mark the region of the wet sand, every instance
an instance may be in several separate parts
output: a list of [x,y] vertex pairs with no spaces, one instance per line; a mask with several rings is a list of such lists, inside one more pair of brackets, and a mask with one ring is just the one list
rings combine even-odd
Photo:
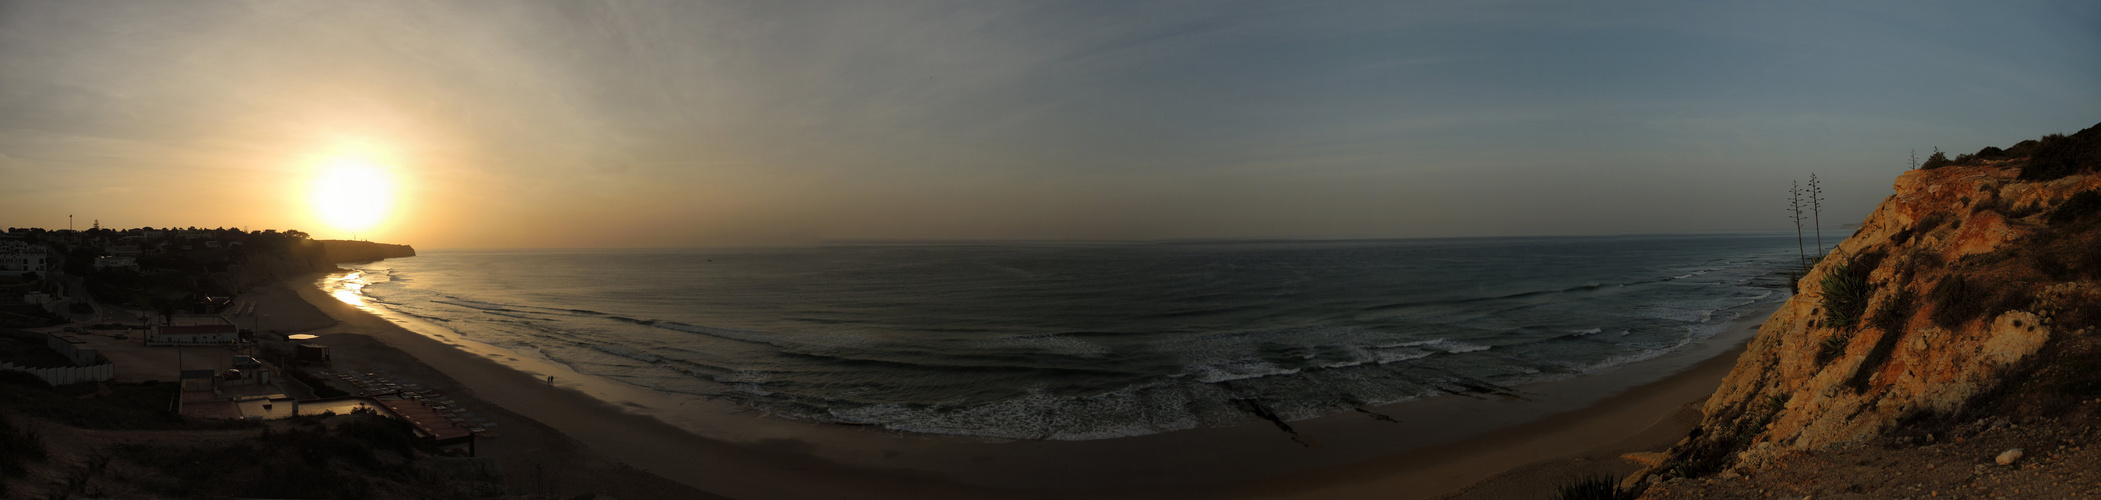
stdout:
[[[1352,412],[1292,423],[1297,439],[1268,422],[1096,441],[1022,441],[904,434],[868,428],[787,421],[723,402],[667,395],[573,372],[561,365],[462,339],[437,325],[380,309],[364,309],[325,294],[311,277],[286,284],[293,296],[259,302],[258,312],[273,315],[324,314],[333,326],[318,329],[320,343],[337,346],[339,362],[386,366],[405,376],[444,377],[463,394],[578,442],[594,460],[612,460],[692,488],[736,498],[854,497],[859,498],[1148,498],[1289,497],[1312,498],[1438,498],[1480,483],[1473,492],[1500,491],[1497,485],[1563,481],[1551,466],[1632,446],[1660,448],[1683,436],[1684,406],[1707,396],[1733,364],[1737,347],[1770,311],[1754,311],[1713,339],[1658,359],[1624,365],[1601,374],[1517,388],[1521,397],[1444,396],[1366,409],[1397,421]],[[656,496],[637,491],[621,498]],[[513,439],[508,433],[487,443]]]

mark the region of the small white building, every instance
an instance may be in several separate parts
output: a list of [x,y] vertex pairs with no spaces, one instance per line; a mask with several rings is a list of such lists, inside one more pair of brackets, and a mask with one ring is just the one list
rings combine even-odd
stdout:
[[139,268],[135,257],[123,256],[100,256],[95,259],[93,266],[95,270],[114,269],[129,269],[136,270]]
[[48,259],[46,250],[42,245],[11,241],[0,242],[0,275],[15,276],[31,273],[35,273],[41,276],[48,272]]

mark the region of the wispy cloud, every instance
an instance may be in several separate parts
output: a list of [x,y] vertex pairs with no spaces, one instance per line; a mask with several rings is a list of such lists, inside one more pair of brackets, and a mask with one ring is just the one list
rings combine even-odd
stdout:
[[[1719,206],[1704,223],[1590,202],[1623,194],[1579,177],[1703,171],[1672,186],[1727,201],[1808,170],[1861,173],[1859,196],[1838,203],[1865,212],[1885,186],[1877,157],[1937,145],[1953,150],[2089,125],[2101,109],[2101,69],[2101,8],[2083,3],[2000,5],[1919,4],[1891,13],[1816,4],[1693,5],[1640,2],[988,3],[900,2],[830,4],[636,1],[461,3],[406,2],[10,3],[0,7],[0,175],[7,176],[0,225],[32,225],[67,207],[92,207],[147,224],[183,224],[190,217],[248,217],[248,226],[300,225],[296,210],[197,211],[106,198],[86,186],[149,186],[275,207],[298,202],[272,188],[297,183],[313,159],[358,143],[383,153],[414,178],[421,218],[396,228],[402,238],[446,246],[701,244],[837,237],[990,238],[1271,236],[1413,236],[1533,230],[1504,207],[1557,202],[1577,213],[1612,214],[1568,231],[1614,232],[1634,228],[1724,229],[1774,226],[1761,207]],[[566,241],[539,223],[590,224],[593,242]],[[1499,186],[1495,175],[1533,175]]]

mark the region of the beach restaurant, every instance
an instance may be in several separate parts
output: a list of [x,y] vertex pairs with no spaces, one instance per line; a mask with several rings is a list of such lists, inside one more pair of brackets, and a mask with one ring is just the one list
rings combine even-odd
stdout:
[[[179,412],[185,417],[230,420],[266,420],[305,416],[348,415],[361,411],[369,411],[381,416],[408,422],[417,437],[425,439],[442,448],[465,445],[467,456],[475,456],[475,433],[440,411],[418,400],[389,395],[373,397],[353,396],[299,401],[278,394],[263,396],[220,397],[206,390],[184,390]],[[185,373],[186,382],[196,383],[195,379],[211,379],[210,370],[190,370]]]

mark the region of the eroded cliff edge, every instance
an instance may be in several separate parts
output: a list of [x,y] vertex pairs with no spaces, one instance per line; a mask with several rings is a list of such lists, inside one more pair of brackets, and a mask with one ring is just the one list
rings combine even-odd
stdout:
[[331,265],[342,263],[371,262],[389,258],[414,257],[416,253],[412,246],[401,244],[392,244],[350,240],[317,240],[323,248],[322,259]]
[[1852,444],[1930,439],[1930,434],[1985,419],[2047,420],[2077,427],[2101,422],[2101,251],[2101,124],[2071,136],[2052,136],[2004,150],[1993,148],[1899,176],[1894,191],[1863,223],[1861,229],[1806,272],[1789,301],[1763,324],[1730,375],[1706,404],[1703,425],[1669,451],[1669,459],[1628,479],[1630,486],[1674,478],[1750,474],[1788,456]]
[[213,283],[222,290],[235,291],[276,283],[288,278],[313,273],[338,272],[342,270],[337,264],[375,261],[388,258],[414,257],[417,253],[410,245],[343,240],[313,240],[299,239],[265,251],[250,252],[224,267],[223,271],[212,272],[205,280]]

